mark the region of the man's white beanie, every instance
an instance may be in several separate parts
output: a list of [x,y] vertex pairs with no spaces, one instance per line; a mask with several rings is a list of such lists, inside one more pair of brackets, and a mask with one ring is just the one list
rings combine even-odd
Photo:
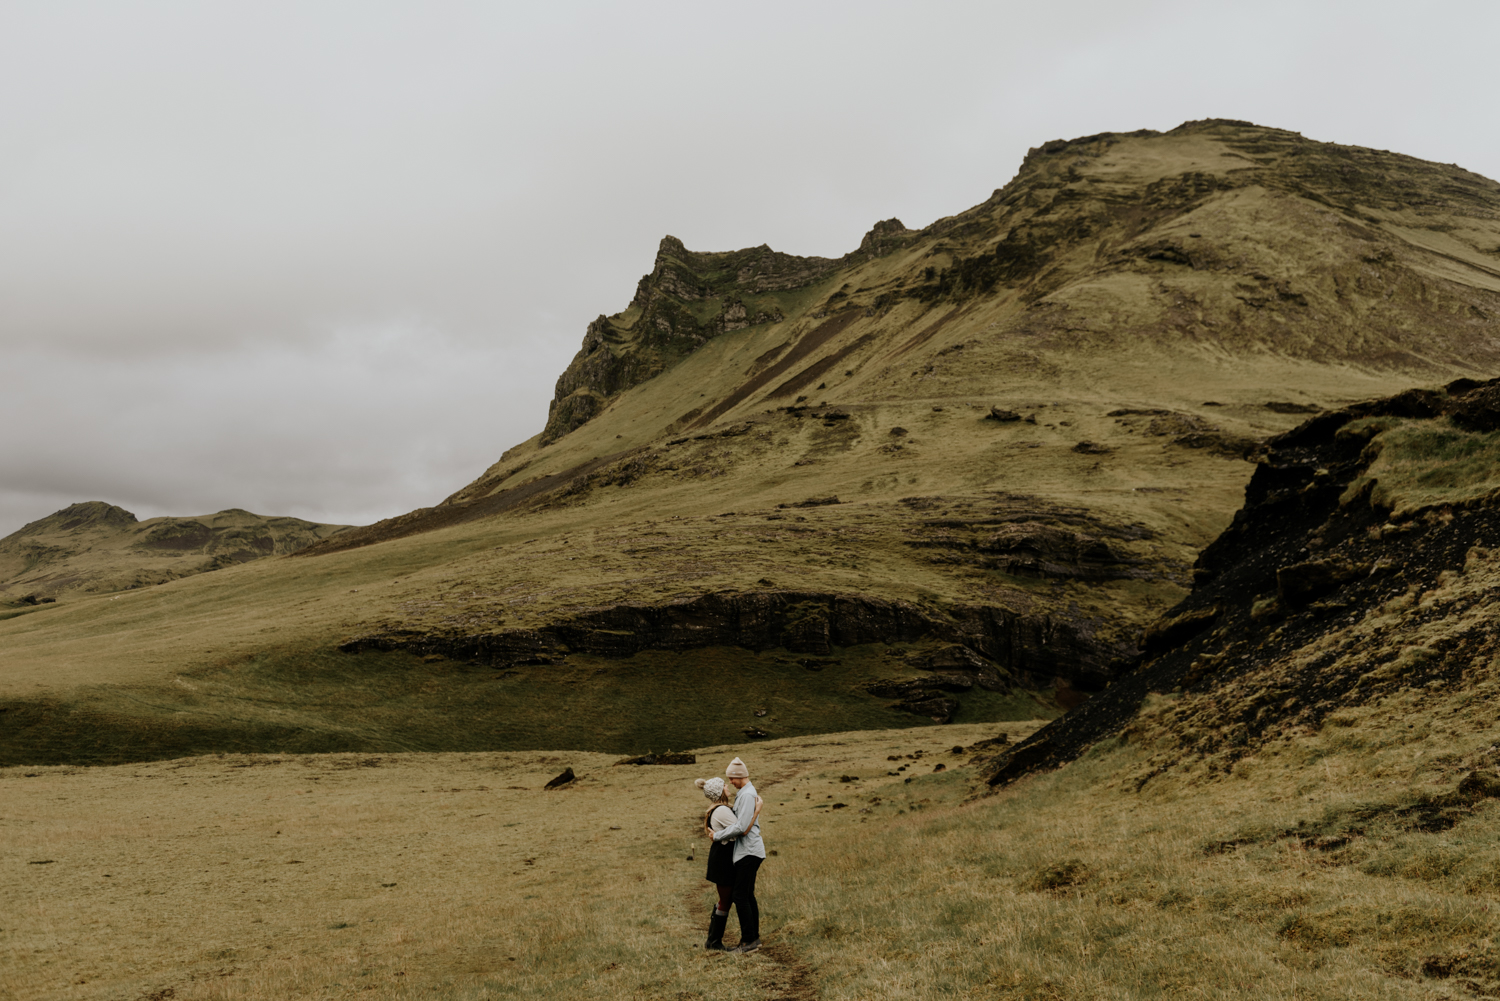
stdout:
[[748,770],[745,764],[739,757],[735,757],[729,764],[726,769],[725,775],[730,778],[749,778]]
[[707,799],[716,800],[723,796],[725,780],[716,776],[708,779],[695,779],[695,785],[702,790]]

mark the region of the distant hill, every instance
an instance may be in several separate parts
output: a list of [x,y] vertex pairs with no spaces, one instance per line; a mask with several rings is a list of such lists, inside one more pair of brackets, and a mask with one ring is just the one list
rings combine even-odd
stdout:
[[[1139,660],[1144,631],[1188,595],[1198,555],[1230,525],[1269,438],[1358,401],[1500,373],[1500,184],[1464,170],[1383,151],[1316,142],[1284,130],[1222,120],[1045,143],[984,203],[916,231],[886,219],[841,258],[802,258],[762,248],[700,253],[667,236],[624,310],[594,320],[558,385],[545,428],[439,504],[310,544],[293,556],[0,622],[0,695],[15,698],[4,761],[45,745],[47,760],[101,760],[215,749],[568,747],[640,751],[827,731],[1035,717],[1087,705]],[[117,695],[127,685],[153,692],[150,704]]]
[[235,509],[194,517],[160,517],[139,521],[131,512],[98,500],[75,504],[29,524],[0,540],[0,602],[53,599],[68,592],[110,592],[151,585],[272,555],[283,555],[338,534],[347,526],[325,525],[288,517],[266,517]]

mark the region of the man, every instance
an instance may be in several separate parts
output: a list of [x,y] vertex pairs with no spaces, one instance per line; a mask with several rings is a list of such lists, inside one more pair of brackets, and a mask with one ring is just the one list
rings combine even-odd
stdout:
[[718,833],[717,839],[721,843],[734,842],[733,855],[734,882],[732,900],[739,917],[741,942],[729,952],[750,953],[760,949],[759,913],[754,891],[757,872],[766,855],[756,815],[757,792],[750,782],[747,767],[739,757],[735,757],[726,768],[726,778],[738,790],[733,807],[735,823]]

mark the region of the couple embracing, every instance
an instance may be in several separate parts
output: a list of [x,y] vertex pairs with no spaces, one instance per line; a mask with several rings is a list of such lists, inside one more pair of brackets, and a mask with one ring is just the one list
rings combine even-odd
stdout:
[[[759,914],[755,893],[756,874],[766,855],[758,823],[762,802],[749,778],[747,766],[736,756],[725,769],[726,780],[737,789],[732,808],[725,778],[697,779],[695,784],[713,804],[704,817],[704,831],[712,840],[708,858],[707,879],[717,885],[719,898],[712,915],[705,949],[749,954],[760,949]],[[722,941],[732,903],[738,912],[741,936],[737,946],[727,950]]]

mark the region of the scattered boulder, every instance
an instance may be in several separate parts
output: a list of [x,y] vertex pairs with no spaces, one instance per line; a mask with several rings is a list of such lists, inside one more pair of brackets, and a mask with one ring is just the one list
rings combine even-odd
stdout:
[[1186,611],[1174,616],[1163,616],[1146,629],[1141,643],[1148,657],[1176,646],[1211,626],[1221,613],[1221,606],[1216,604]]
[[674,753],[669,751],[662,754],[649,753],[641,756],[623,758],[613,764],[617,765],[688,765],[696,763],[696,755],[689,753]]
[[909,433],[908,430],[902,427],[897,426],[890,429],[889,434],[894,437],[900,437],[905,436]]
[[1471,388],[1462,396],[1448,405],[1447,411],[1452,422],[1463,430],[1478,433],[1486,433],[1500,429],[1500,386],[1483,386],[1477,389]]
[[943,673],[949,676],[954,672],[959,672],[962,677],[972,678],[972,683],[987,691],[1009,691],[1013,686],[993,663],[963,644],[951,644],[940,648],[929,655],[921,665],[926,670]]
[[1256,439],[1214,431],[1195,431],[1172,438],[1171,444],[1175,446],[1196,449],[1206,449],[1216,454],[1231,458],[1244,459],[1250,458],[1260,444]]
[[742,731],[746,737],[753,739],[764,739],[770,737],[769,733],[757,727],[747,727]]
[[998,422],[1005,423],[1014,422],[1022,420],[1022,415],[1018,412],[1002,408],[995,406],[991,406],[989,413],[985,419],[994,420]]
[[895,704],[892,708],[916,715],[926,716],[941,724],[949,723],[960,706],[958,700],[933,693],[928,694],[927,698],[915,698]]
[[1369,573],[1370,564],[1357,564],[1340,559],[1303,562],[1282,568],[1277,571],[1278,596],[1284,604],[1295,607],[1304,605],[1331,592],[1346,582]]
[[842,503],[836,495],[831,495],[826,497],[814,497],[798,502],[777,504],[778,509],[797,508],[807,508],[821,506],[836,505]]
[[998,786],[1014,779],[1034,769],[1048,759],[1055,750],[1045,727],[1012,750],[998,755],[992,762],[992,770],[986,780],[990,786]]
[[1090,441],[1079,441],[1072,449],[1074,453],[1093,455],[1101,455],[1110,453],[1113,450],[1104,445]]
[[927,658],[925,666],[930,670],[944,670],[981,671],[992,666],[988,660],[980,656],[967,646],[960,644],[951,644],[942,647],[935,651]]
[[545,784],[544,789],[549,790],[561,788],[575,781],[577,777],[571,767],[567,767],[563,772]]
[[935,697],[941,692],[962,692],[971,690],[973,683],[970,679],[958,675],[940,676],[929,678],[923,678],[901,681],[886,679],[868,683],[865,688],[870,694],[883,698],[907,699]]

